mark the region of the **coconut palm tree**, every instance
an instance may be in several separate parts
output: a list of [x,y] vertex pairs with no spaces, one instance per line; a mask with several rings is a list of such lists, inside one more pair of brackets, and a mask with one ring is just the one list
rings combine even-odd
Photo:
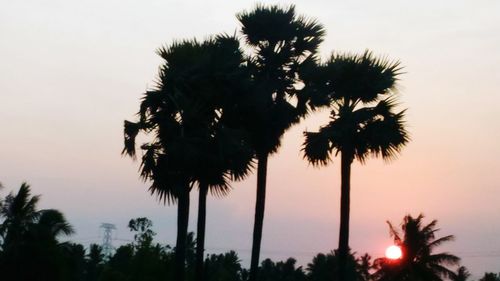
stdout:
[[471,274],[470,273],[465,266],[460,266],[457,270],[450,278],[453,281],[466,281],[470,278]]
[[240,126],[249,132],[251,144],[255,150],[257,162],[257,190],[250,275],[250,281],[256,281],[260,253],[265,204],[267,165],[269,155],[276,153],[280,145],[281,138],[287,129],[298,122],[307,112],[307,97],[303,95],[298,83],[300,81],[299,72],[305,61],[313,58],[324,35],[324,28],[316,21],[296,15],[294,6],[284,7],[259,5],[252,10],[239,13],[237,17],[242,27],[242,33],[249,48],[252,52],[248,60],[248,64],[253,82],[251,95],[240,101],[242,107],[232,119],[236,127]]
[[407,280],[412,281],[426,280],[433,281],[441,281],[455,276],[455,273],[447,267],[457,265],[460,259],[453,255],[445,252],[441,253],[433,253],[435,248],[454,239],[452,235],[437,238],[435,233],[439,230],[436,226],[438,221],[434,220],[424,226],[423,220],[424,216],[422,215],[415,217],[409,215],[405,216],[401,225],[401,231],[397,230],[389,221],[390,234],[394,239],[394,243],[402,249],[402,259],[394,261],[385,258],[377,259],[376,262],[378,269],[374,276],[378,281],[390,281],[394,280],[403,281]]
[[2,237],[4,250],[10,245],[16,244],[17,239],[20,239],[24,235],[40,216],[40,211],[37,210],[37,206],[40,196],[32,196],[30,187],[27,183],[23,183],[17,193],[18,194],[11,193],[5,198],[0,210],[0,215],[4,220],[0,227],[0,236]]
[[[209,188],[222,195],[228,190],[228,180],[239,179],[248,173],[253,153],[246,153],[246,158],[241,155],[245,143],[233,130],[226,128],[221,122],[225,110],[237,94],[238,87],[245,79],[246,72],[242,69],[243,58],[237,38],[226,36],[219,36],[200,43],[195,40],[180,42],[159,50],[159,55],[166,61],[160,70],[156,87],[144,95],[140,108],[138,122],[125,121],[125,147],[123,152],[135,158],[135,139],[140,131],[153,136],[153,140],[142,145],[141,177],[152,182],[149,190],[165,203],[178,202],[178,218],[176,250],[176,280],[184,280],[185,276],[186,242],[189,211],[189,193],[193,185],[198,184],[200,188],[200,200],[206,200],[206,193]],[[204,221],[205,213],[205,204],[201,202],[200,218]],[[203,248],[204,237],[199,237],[200,247]],[[204,234],[204,222],[200,226]]]
[[72,234],[74,231],[61,212],[53,209],[38,210],[37,206],[40,196],[31,196],[31,190],[29,184],[23,183],[17,193],[10,193],[5,199],[0,211],[0,217],[4,219],[0,226],[0,235],[3,239],[0,254],[0,270],[4,279],[9,280],[59,280],[63,261],[61,253],[61,243],[57,240],[60,236]]
[[[404,127],[404,111],[396,112],[395,108],[397,104],[395,96],[396,83],[401,72],[400,63],[377,57],[367,50],[363,55],[343,54],[333,54],[327,62],[317,67],[314,74],[304,75],[304,82],[311,90],[311,102],[313,106],[328,106],[331,110],[331,121],[316,132],[304,132],[305,140],[303,146],[304,157],[315,166],[324,166],[328,165],[332,157],[340,154],[341,170],[341,200],[339,242],[338,246],[340,267],[344,267],[349,250],[350,184],[351,164],[355,158],[363,164],[369,156],[380,156],[385,159],[392,159],[410,139]],[[339,270],[341,274],[346,270]]]

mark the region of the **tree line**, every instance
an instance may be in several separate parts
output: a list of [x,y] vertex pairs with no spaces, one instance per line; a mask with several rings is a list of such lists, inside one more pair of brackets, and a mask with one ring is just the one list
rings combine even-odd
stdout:
[[[244,180],[255,168],[257,177],[255,215],[249,281],[255,281],[258,273],[265,209],[267,166],[269,157],[278,152],[284,132],[319,109],[326,108],[331,112],[330,121],[315,132],[304,132],[303,154],[305,159],[315,166],[326,166],[334,156],[339,155],[341,168],[340,224],[338,248],[339,266],[346,269],[349,250],[350,187],[351,164],[355,159],[363,163],[370,155],[387,159],[395,157],[409,140],[409,134],[405,129],[404,110],[397,110],[397,83],[402,70],[401,62],[378,56],[369,51],[359,54],[335,52],[325,62],[319,58],[318,51],[326,30],[317,20],[297,14],[294,6],[258,5],[253,9],[236,14],[241,27],[241,38],[236,35],[218,34],[204,41],[184,40],[159,48],[157,53],[164,61],[160,67],[155,86],[143,94],[136,121],[125,121],[124,134],[125,143],[124,154],[136,158],[136,138],[139,133],[147,134],[152,141],[140,144],[141,157],[140,176],[150,184],[149,191],[165,203],[177,203],[177,232],[175,277],[180,281],[184,281],[190,191],[197,188],[199,194],[196,281],[204,280],[203,261],[207,194],[225,195],[229,192],[231,182]],[[339,279],[345,281],[346,270],[339,270]]]
[[[156,234],[153,229],[153,222],[144,217],[131,219],[128,224],[128,228],[134,235],[133,241],[119,247],[109,256],[105,256],[101,246],[92,244],[87,248],[80,244],[62,240],[75,233],[73,228],[60,211],[53,209],[38,210],[39,195],[31,195],[31,190],[29,184],[22,184],[17,192],[12,192],[4,198],[0,197],[0,280],[47,281],[141,281],[177,280],[174,274],[175,262],[175,248],[155,242]],[[260,263],[257,280],[264,281],[337,281],[343,265],[347,267],[345,279],[359,281],[434,280],[470,281],[470,273],[462,266],[450,270],[449,266],[458,265],[459,258],[447,252],[435,253],[438,246],[453,239],[452,235],[437,237],[437,220],[425,224],[423,214],[415,217],[408,215],[404,217],[400,229],[389,222],[389,231],[396,245],[400,246],[403,251],[402,259],[396,261],[383,257],[372,259],[368,254],[360,255],[349,251],[347,261],[343,264],[338,250],[317,254],[305,267],[299,266],[293,257],[283,261],[274,261],[266,259]],[[250,271],[243,267],[236,252],[230,251],[225,253],[207,255],[203,261],[205,281],[249,281]],[[188,233],[186,241],[186,261],[184,268],[187,280],[195,280],[197,267],[196,260],[197,243],[194,233]],[[488,272],[478,281],[500,281],[500,274]]]

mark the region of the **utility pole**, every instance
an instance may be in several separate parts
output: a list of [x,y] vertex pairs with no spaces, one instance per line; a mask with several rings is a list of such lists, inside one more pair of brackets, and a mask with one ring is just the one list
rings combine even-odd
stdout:
[[108,259],[112,254],[114,249],[112,243],[112,234],[113,230],[117,230],[114,224],[108,223],[102,223],[100,227],[103,231],[103,236],[102,247],[103,253]]

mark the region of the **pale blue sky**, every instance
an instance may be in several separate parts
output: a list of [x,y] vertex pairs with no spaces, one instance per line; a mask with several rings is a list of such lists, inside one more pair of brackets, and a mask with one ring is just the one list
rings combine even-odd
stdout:
[[[138,109],[140,95],[152,83],[161,60],[155,55],[155,49],[176,39],[205,37],[219,32],[234,33],[239,26],[233,14],[253,7],[255,1],[14,1],[0,0],[0,181],[10,190],[18,187],[23,180],[31,183],[35,192],[43,195],[41,206],[61,209],[77,228],[76,241],[88,242],[98,235],[98,225],[105,221],[117,224],[119,237],[131,238],[124,226],[131,217],[146,216],[154,221],[159,240],[173,244],[175,233],[175,207],[162,207],[147,193],[137,174],[138,164],[120,156],[122,145],[122,120],[131,118]],[[333,50],[360,52],[368,48],[377,53],[401,60],[407,71],[401,82],[401,101],[408,110],[408,122],[413,140],[396,162],[386,164],[378,160],[369,160],[365,166],[354,165],[351,245],[354,250],[380,256],[390,241],[385,220],[399,222],[405,214],[424,212],[429,219],[439,219],[442,235],[455,234],[458,240],[444,248],[463,256],[463,263],[477,275],[485,271],[500,271],[500,147],[499,105],[500,101],[500,1],[375,1],[294,1],[298,12],[318,19],[327,28],[327,37],[320,50],[324,58]],[[313,129],[325,122],[325,114],[319,114],[292,129],[286,136],[280,154],[270,159],[268,196],[263,243],[263,256],[278,258],[296,256],[303,265],[317,252],[325,252],[336,247],[338,229],[339,169],[336,164],[320,170],[314,169],[301,159],[299,151],[304,128]],[[214,250],[239,249],[244,261],[249,257],[256,181],[253,175],[246,182],[234,184],[234,190],[229,198],[209,200],[207,248]],[[196,198],[194,195],[190,229],[195,228]]]

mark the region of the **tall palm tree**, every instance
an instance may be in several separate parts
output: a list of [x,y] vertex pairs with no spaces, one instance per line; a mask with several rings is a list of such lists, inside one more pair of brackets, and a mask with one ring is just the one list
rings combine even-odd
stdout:
[[[177,237],[175,253],[176,262],[175,271],[176,280],[184,281],[185,275],[186,245],[189,210],[189,191],[197,182],[200,187],[201,199],[205,201],[207,188],[220,189],[222,193],[226,192],[228,177],[233,176],[237,178],[246,174],[250,170],[247,166],[253,154],[243,160],[241,154],[228,161],[227,154],[220,153],[231,150],[230,146],[225,146],[223,135],[232,133],[221,122],[226,105],[230,105],[235,95],[235,89],[245,74],[242,68],[243,57],[237,39],[226,36],[219,36],[200,43],[195,40],[180,42],[159,50],[159,54],[166,62],[161,66],[156,88],[145,93],[141,103],[138,122],[125,121],[125,147],[123,152],[135,158],[135,139],[140,131],[153,136],[153,140],[140,146],[143,151],[141,166],[142,179],[151,181],[150,191],[165,203],[178,202]],[[229,166],[237,161],[241,166]],[[203,205],[200,212],[206,212]],[[241,141],[236,144],[242,146]],[[204,213],[200,216],[204,219]]]
[[423,280],[436,281],[441,281],[455,276],[454,272],[446,267],[458,264],[459,258],[451,254],[445,252],[441,253],[433,253],[435,248],[454,239],[453,235],[437,238],[435,233],[439,230],[436,226],[438,221],[434,220],[424,226],[423,220],[424,216],[421,213],[418,217],[413,217],[409,215],[405,216],[401,225],[401,231],[397,230],[389,221],[390,234],[394,239],[394,243],[401,248],[403,254],[401,259],[397,261],[392,261],[385,258],[377,259],[375,263],[378,269],[374,276],[378,281],[390,281],[394,280],[403,281]]
[[322,26],[314,20],[296,15],[294,6],[284,7],[259,5],[252,10],[239,13],[237,17],[241,24],[244,37],[252,53],[248,59],[248,63],[253,83],[251,95],[239,103],[244,105],[233,119],[237,126],[241,126],[249,132],[251,143],[255,151],[257,162],[257,189],[250,275],[250,281],[256,281],[260,253],[265,204],[267,165],[269,155],[276,153],[280,145],[281,138],[287,129],[298,122],[307,112],[306,103],[307,99],[297,85],[300,81],[299,72],[305,61],[314,57],[325,33]]
[[196,177],[198,182],[199,190],[198,217],[197,228],[196,251],[195,280],[200,281],[204,280],[204,253],[206,220],[206,205],[207,195],[209,191],[214,195],[219,197],[227,195],[230,189],[230,180],[242,180],[248,175],[252,166],[253,151],[246,142],[243,133],[227,128],[222,125],[215,130],[213,135],[208,139],[209,141],[206,151],[205,158],[206,167],[198,172]]
[[[328,106],[331,110],[331,121],[316,132],[304,132],[305,138],[303,149],[305,158],[315,166],[327,165],[333,156],[340,154],[341,162],[341,197],[339,241],[338,247],[340,267],[344,269],[349,250],[350,184],[351,164],[355,158],[363,164],[369,155],[386,159],[394,157],[409,140],[408,134],[404,127],[404,111],[395,112],[396,100],[395,95],[396,83],[401,72],[400,63],[373,56],[371,52],[367,51],[363,55],[341,54],[333,54],[327,62],[317,67],[313,75],[304,75],[305,84],[309,86],[312,106]],[[340,271],[342,281],[345,270]]]
[[204,280],[204,254],[206,219],[206,202],[208,192],[218,197],[227,195],[231,187],[230,182],[243,180],[250,172],[252,167],[253,151],[247,140],[247,135],[243,130],[228,127],[226,123],[228,112],[234,112],[236,100],[246,91],[249,77],[247,68],[244,64],[244,57],[238,40],[235,36],[219,35],[207,47],[211,51],[210,60],[207,64],[208,70],[206,79],[211,84],[203,89],[211,92],[212,105],[217,114],[211,124],[211,128],[203,138],[203,148],[199,160],[201,164],[195,172],[194,177],[198,184],[199,193],[195,269],[195,280],[199,281]]

